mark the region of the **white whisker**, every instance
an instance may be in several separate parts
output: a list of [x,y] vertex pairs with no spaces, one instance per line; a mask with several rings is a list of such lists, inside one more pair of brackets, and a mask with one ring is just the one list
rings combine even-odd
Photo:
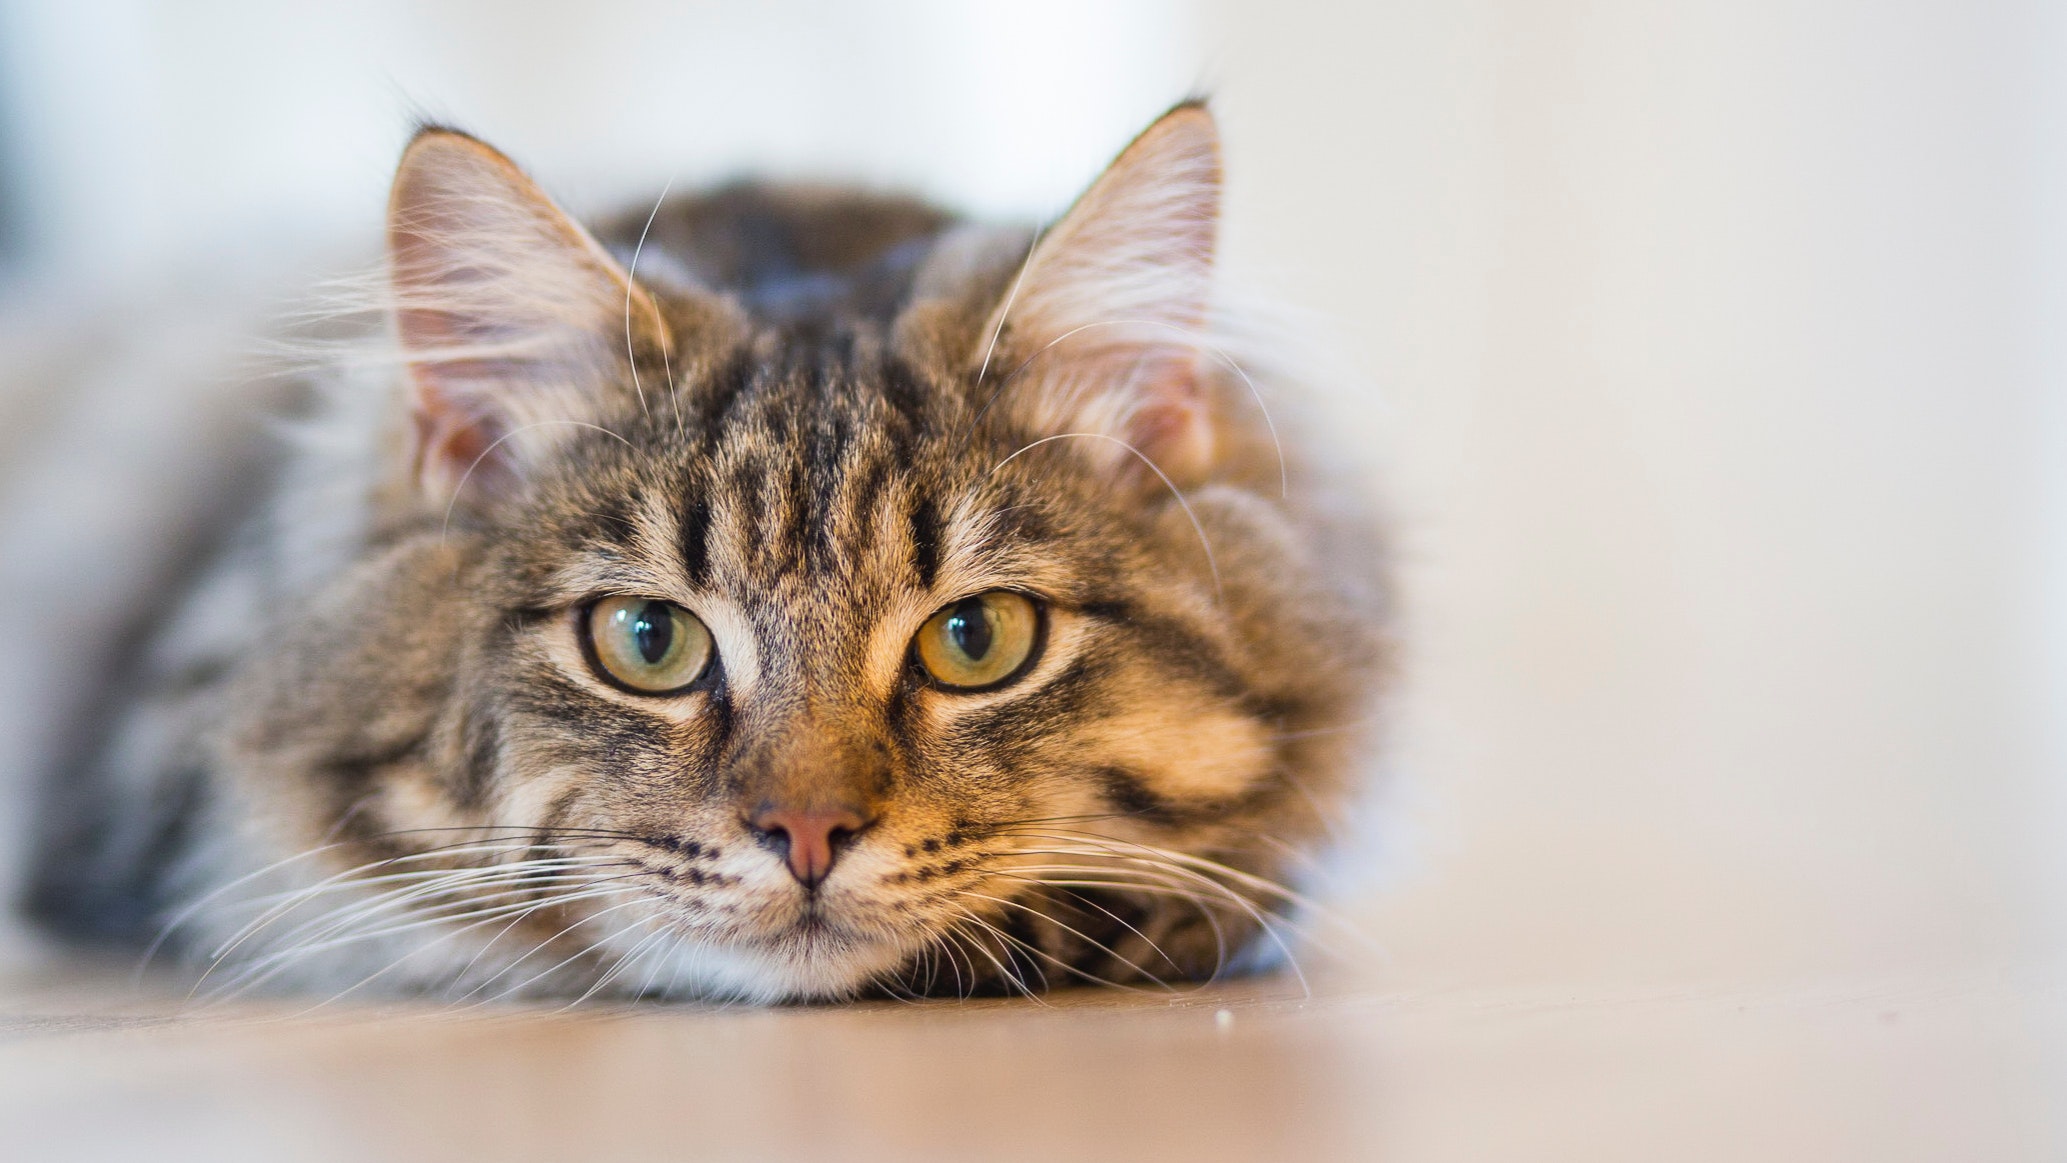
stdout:
[[[648,234],[673,185],[672,177],[658,197],[641,230],[627,269],[624,308],[624,334],[628,366],[642,414],[650,417],[646,399],[639,377],[637,356],[633,338],[632,304],[637,289],[636,274],[638,265]],[[664,359],[667,343],[664,325],[661,329]],[[679,405],[677,405],[677,415],[679,423]],[[667,378],[672,381],[671,370]]]
[[1029,243],[1027,253],[1021,264],[998,315],[989,338],[976,382],[981,385],[986,375],[1000,338],[1027,274],[1032,265],[1045,228],[1035,230]]
[[[593,912],[566,926],[519,957],[512,964],[512,969],[574,930],[597,921],[606,916],[635,905],[652,903],[651,897],[643,892],[637,898]],[[529,986],[590,954],[610,938],[608,934],[559,962],[490,998],[484,998],[478,1005],[515,996]],[[478,986],[454,1000],[462,1001],[482,988]]]
[[297,944],[241,965],[236,975],[221,989],[230,996],[246,992],[266,982],[310,954],[357,943],[382,939],[430,927],[445,927],[450,930],[408,950],[388,966],[329,999],[333,1001],[373,981],[415,955],[512,914],[519,920],[540,910],[599,898],[626,890],[599,885],[579,891],[473,909],[455,914],[437,914],[376,930],[353,933],[347,936]]
[[[311,898],[341,884],[346,885],[367,869],[420,860],[449,858],[454,856],[520,850],[534,845],[511,842],[500,844],[453,846],[371,862],[333,874],[314,885],[288,894],[284,904],[266,912],[226,938],[209,955],[213,961],[219,962],[253,934],[274,922],[287,911],[291,911],[296,898]],[[251,877],[246,877],[232,884],[248,883]],[[331,845],[315,851],[324,851],[338,846]],[[284,861],[270,867],[275,868],[290,862]]]
[[[1108,954],[1137,973],[1160,986],[1171,988],[1167,982],[1108,946],[1048,913],[1021,902],[972,891],[964,891],[959,895],[970,898],[986,900],[1005,907],[1018,909],[1040,918],[1085,942],[1093,948]],[[1070,972],[1107,985],[1117,984],[1096,977],[1074,967],[1063,965]],[[1157,947],[1157,952],[1173,965],[1173,961]],[[1139,936],[1139,930],[1132,930]],[[1148,942],[1154,948],[1154,942]]]
[[[971,943],[969,948],[982,956],[996,968],[1003,984],[1016,989],[1025,997],[1042,1005],[1047,1005],[1018,975],[1007,969],[994,953],[978,944]],[[961,906],[951,906],[962,915],[965,921],[976,926],[981,930],[1002,941],[1006,939],[1005,934],[976,914]]]

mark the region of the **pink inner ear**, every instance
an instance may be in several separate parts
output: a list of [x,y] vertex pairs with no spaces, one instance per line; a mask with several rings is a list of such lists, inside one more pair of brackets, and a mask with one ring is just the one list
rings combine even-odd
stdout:
[[528,460],[603,407],[629,345],[628,322],[661,330],[658,308],[631,284],[607,253],[506,158],[470,137],[433,129],[417,136],[403,157],[391,196],[388,239],[395,328],[413,391],[415,473],[433,500],[484,504],[520,482]]
[[[996,308],[991,335],[1004,335],[1006,350],[1026,362],[1025,384],[1016,389],[1032,428],[1052,434],[1094,434],[1108,439],[1075,444],[1104,467],[1151,476],[1144,458],[1179,488],[1201,483],[1213,473],[1217,424],[1196,345],[1210,322],[1212,267],[1221,188],[1217,129],[1205,108],[1189,104],[1172,111],[1137,138],[1037,246],[1022,275],[1023,283]],[[991,350],[984,346],[972,358],[972,369],[989,365]]]
[[1191,352],[1167,351],[1145,357],[1149,364],[1137,373],[1133,404],[1125,424],[1126,438],[1179,487],[1197,483],[1208,474],[1214,454],[1214,435],[1209,410],[1199,380],[1197,357]]
[[492,419],[476,414],[428,379],[425,368],[413,369],[417,387],[414,419],[417,442],[416,469],[420,485],[435,495],[450,497],[462,486],[493,492],[508,484],[510,472],[506,458],[495,454],[504,434]]

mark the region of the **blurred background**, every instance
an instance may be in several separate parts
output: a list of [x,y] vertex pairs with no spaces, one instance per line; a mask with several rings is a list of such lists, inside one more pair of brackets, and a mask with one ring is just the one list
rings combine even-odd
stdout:
[[[1594,1017],[1484,1049],[1491,1074],[1444,1073],[1439,1036],[1378,1072],[1457,1078],[1435,1107],[1469,1123],[1481,1085],[1517,1099],[1516,1070],[1583,1071],[1603,1038],[1658,1042],[1585,1107],[1520,1107],[1553,1121],[1622,1092],[1698,1121],[1721,1094],[1817,1130],[1808,1158],[2059,1157],[2067,1072],[2067,334],[2067,9],[2057,3],[1793,0],[1029,4],[474,0],[275,4],[252,0],[0,0],[0,458],[34,459],[67,411],[45,388],[89,333],[98,358],[128,341],[108,313],[251,299],[369,259],[391,165],[418,112],[465,126],[512,153],[576,210],[599,211],[747,169],[911,188],[982,214],[1038,218],[1058,211],[1136,129],[1189,91],[1214,93],[1228,136],[1227,270],[1302,310],[1350,368],[1318,404],[1378,480],[1399,527],[1408,682],[1397,712],[1383,881],[1351,894],[1386,954],[1350,977],[1362,997],[1592,998]],[[1796,1044],[1775,1025],[1720,1084],[1668,1050],[1684,1029],[1643,1024],[1662,997],[1724,1007],[1747,997],[1856,1008],[1862,1021]],[[1930,1036],[1876,1043],[1916,1005],[1938,1007]],[[1441,1119],[1408,1120],[1412,1144],[1456,1146]],[[1700,1026],[1719,1055],[1751,1034]]]

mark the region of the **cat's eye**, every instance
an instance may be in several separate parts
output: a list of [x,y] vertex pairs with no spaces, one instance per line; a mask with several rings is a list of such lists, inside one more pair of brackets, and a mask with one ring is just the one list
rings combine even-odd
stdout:
[[914,642],[915,655],[928,676],[940,686],[960,691],[989,690],[1023,674],[1035,660],[1043,632],[1042,610],[1032,599],[1014,592],[999,590],[964,598],[936,612],[919,631]]
[[582,621],[584,644],[591,663],[603,679],[636,694],[674,694],[695,683],[708,670],[716,650],[705,625],[686,609],[664,600],[640,597],[608,597],[592,603]]

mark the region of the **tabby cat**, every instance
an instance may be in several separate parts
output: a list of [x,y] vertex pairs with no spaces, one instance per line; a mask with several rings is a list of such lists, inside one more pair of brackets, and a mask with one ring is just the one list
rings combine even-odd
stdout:
[[1213,290],[1222,162],[1211,112],[1186,102],[1138,137],[1059,221],[1040,233],[971,225],[916,201],[829,188],[737,184],[585,231],[490,146],[452,129],[424,127],[407,147],[391,192],[377,358],[337,359],[258,508],[161,619],[102,716],[101,743],[51,782],[30,911],[58,932],[132,942],[194,967],[205,990],[488,997],[730,997],[759,1000],[1028,991],[1074,982],[1172,985],[1268,961],[1296,899],[1286,887],[1342,817],[1387,656],[1377,538],[1354,502],[1282,442],[1266,407],[1295,386],[1248,346]]

